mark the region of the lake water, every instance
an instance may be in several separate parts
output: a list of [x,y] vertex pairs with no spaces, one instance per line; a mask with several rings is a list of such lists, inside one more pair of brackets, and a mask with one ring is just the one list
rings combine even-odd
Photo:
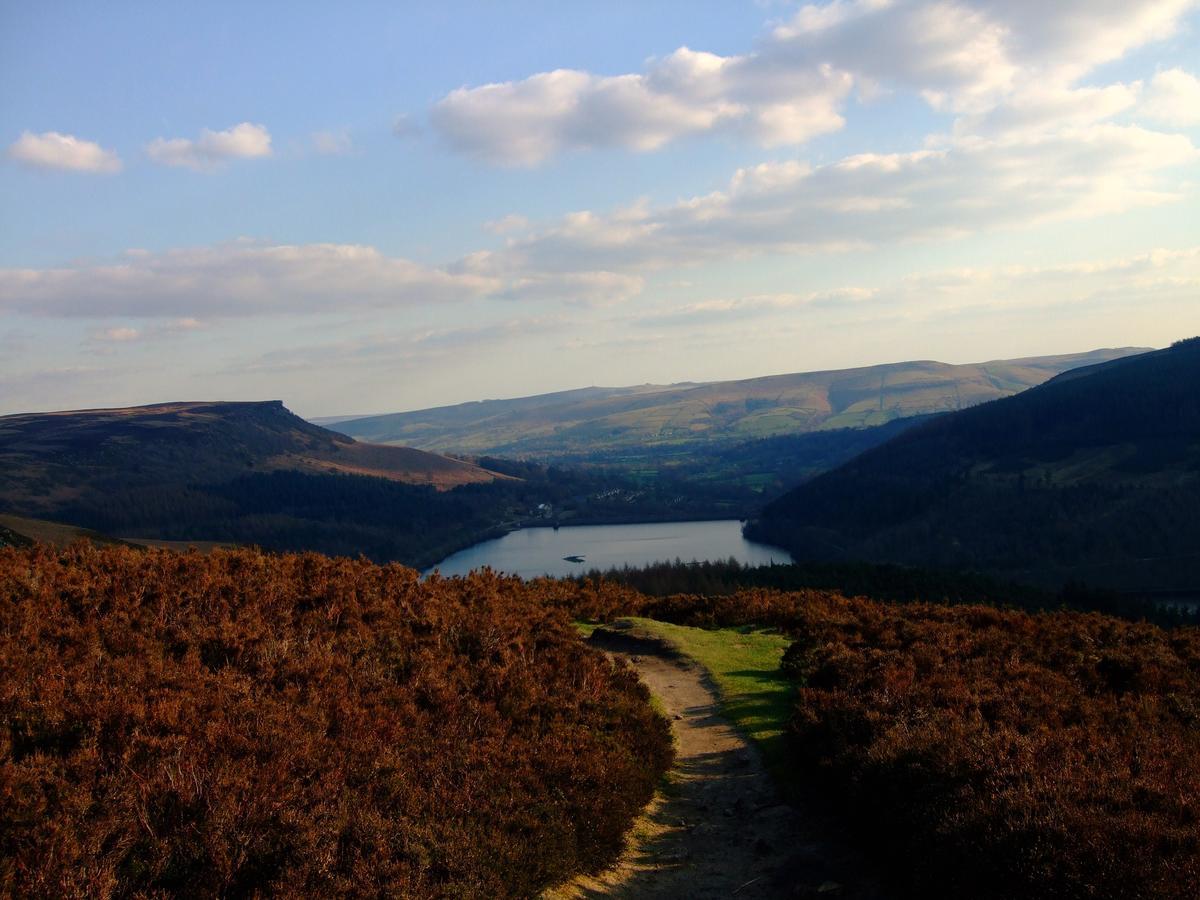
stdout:
[[[544,575],[575,576],[594,568],[604,570],[625,565],[639,566],[662,561],[712,561],[733,558],[744,564],[761,565],[792,562],[787,551],[745,540],[738,520],[563,527],[557,530],[549,527],[525,528],[459,551],[435,566],[445,576],[462,575],[484,566],[509,574],[530,577]],[[583,556],[583,562],[567,561],[568,556]]]

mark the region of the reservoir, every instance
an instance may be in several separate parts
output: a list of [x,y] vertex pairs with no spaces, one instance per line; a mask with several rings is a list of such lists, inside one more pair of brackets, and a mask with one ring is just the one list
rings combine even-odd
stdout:
[[479,543],[449,556],[435,567],[445,576],[463,575],[480,567],[489,566],[494,570],[524,577],[581,575],[592,569],[604,570],[680,559],[686,562],[727,560],[731,557],[744,564],[757,565],[792,562],[790,555],[781,549],[748,541],[743,537],[739,520],[583,526],[565,526],[557,530],[549,527],[524,528],[495,539]]

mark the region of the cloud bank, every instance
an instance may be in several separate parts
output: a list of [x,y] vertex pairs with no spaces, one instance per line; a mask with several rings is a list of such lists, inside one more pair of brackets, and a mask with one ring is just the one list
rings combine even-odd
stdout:
[[145,317],[198,318],[325,313],[346,309],[383,309],[421,303],[433,305],[477,297],[500,287],[497,281],[467,273],[453,274],[403,259],[390,257],[371,247],[335,244],[273,245],[240,242],[216,246],[151,253],[131,250],[118,263],[81,265],[50,269],[0,269],[0,311],[56,317]]
[[501,250],[477,254],[459,263],[461,270],[496,276],[519,271],[624,272],[657,269],[761,254],[841,251],[899,242],[946,239],[998,228],[1023,227],[1051,220],[1093,217],[1180,199],[1184,190],[1169,173],[1173,167],[1196,163],[1200,155],[1186,136],[1104,123],[1052,132],[991,138],[960,138],[941,148],[891,154],[860,153],[820,167],[797,161],[765,163],[737,171],[724,189],[657,208],[643,203],[605,213],[578,211],[528,236],[512,240]]

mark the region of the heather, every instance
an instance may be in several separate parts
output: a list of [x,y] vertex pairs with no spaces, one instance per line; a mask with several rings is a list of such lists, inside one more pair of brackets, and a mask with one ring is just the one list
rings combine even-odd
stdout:
[[670,762],[669,732],[631,672],[580,643],[564,615],[542,603],[518,581],[488,575],[422,584],[412,569],[308,554],[270,556],[247,550],[185,555],[77,545],[63,553],[43,547],[0,551],[0,894],[30,896],[527,896],[580,870],[594,870],[619,853],[623,834]]
[[1193,898],[1200,895],[1200,631],[1189,626],[1170,630],[1087,612],[1028,613],[983,606],[885,603],[816,591],[782,592],[755,590],[715,597],[680,595],[659,599],[609,598],[595,584],[582,586],[574,602],[599,617],[627,613],[711,628],[754,624],[778,627],[794,638],[782,666],[799,684],[788,727],[788,763],[812,798],[822,800],[851,826],[902,892],[919,896],[997,898]]

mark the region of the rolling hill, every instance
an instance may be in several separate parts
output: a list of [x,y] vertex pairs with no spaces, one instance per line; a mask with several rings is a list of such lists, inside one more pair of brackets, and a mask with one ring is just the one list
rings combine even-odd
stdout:
[[375,476],[413,484],[429,484],[442,489],[503,477],[468,463],[414,449],[366,444],[309,423],[289,412],[280,401],[256,402],[179,402],[139,407],[25,414],[0,417],[0,493],[11,505],[34,506],[45,497],[22,495],[23,487],[52,480],[60,493],[68,482],[80,482],[108,471],[135,480],[226,477],[247,471],[341,472]]
[[[288,411],[280,401],[260,402],[182,402],[141,407],[14,415],[0,418],[0,512],[28,518],[25,522],[5,520],[5,528],[17,535],[28,535],[31,519],[63,523],[40,535],[43,540],[67,534],[72,527],[149,542],[182,541],[255,543],[275,549],[316,549],[420,562],[469,536],[496,527],[496,505],[506,502],[486,492],[491,486],[515,482],[513,478],[466,462],[408,448],[365,444],[306,422]],[[485,493],[470,503],[461,498],[461,488],[483,488]]]
[[817,431],[880,425],[902,417],[956,410],[1017,393],[1068,370],[1140,352],[1134,347],[1085,353],[960,365],[923,361],[702,384],[648,385],[625,388],[591,388],[506,400],[489,400],[423,410],[337,421],[330,426],[350,436],[379,443],[398,443],[431,451],[563,459],[601,456],[659,448],[729,445],[755,439]]
[[975,569],[1046,584],[1080,581],[1125,590],[1187,592],[1200,584],[1200,341],[1194,338],[1166,349],[1077,369],[1019,395],[932,419],[769,503],[749,531],[754,537],[785,546],[800,558],[880,561]]

